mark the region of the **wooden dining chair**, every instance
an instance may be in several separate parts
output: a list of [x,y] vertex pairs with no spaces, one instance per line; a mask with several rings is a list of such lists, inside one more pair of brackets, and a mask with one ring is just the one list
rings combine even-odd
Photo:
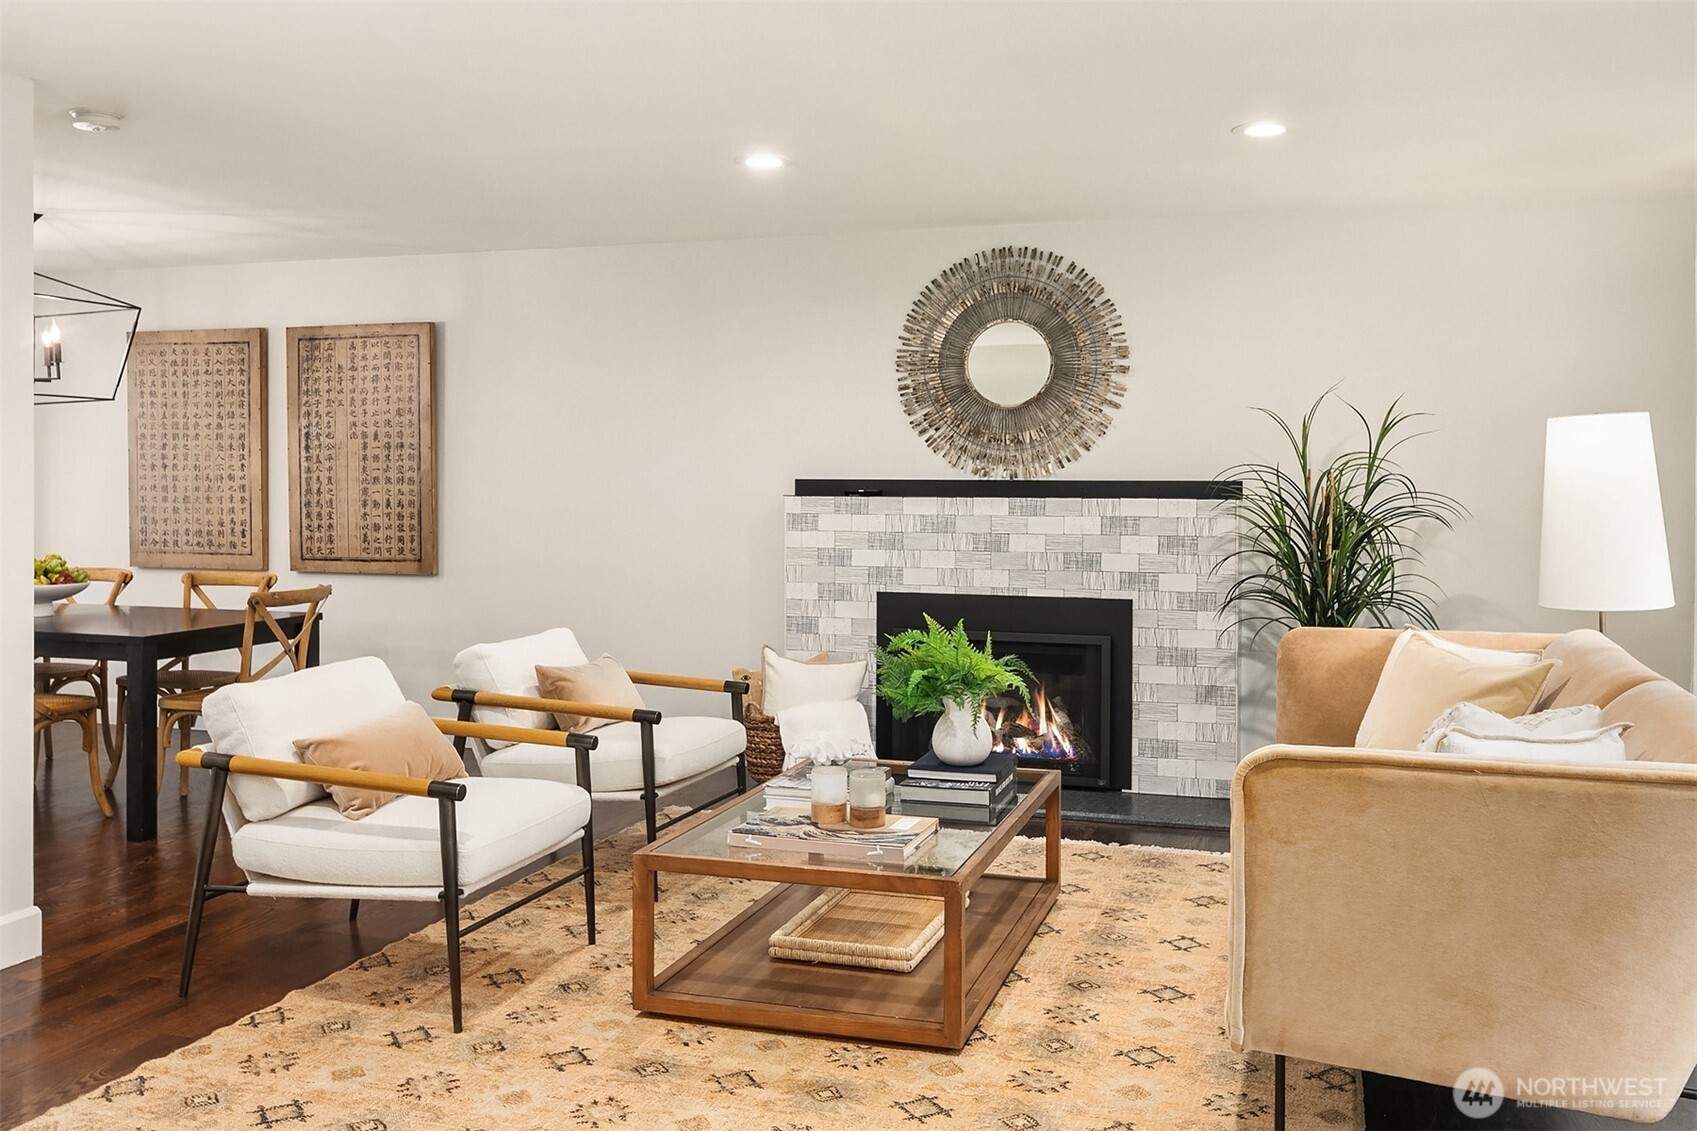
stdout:
[[[115,750],[113,721],[108,699],[109,677],[109,661],[62,660],[57,662],[46,655],[37,659],[34,668],[35,692],[51,694],[78,683],[87,683],[97,703],[97,716],[109,759]],[[116,607],[120,595],[133,579],[133,573],[128,569],[112,567],[90,567],[84,570],[91,582],[102,581],[110,584],[104,603],[109,607]],[[52,756],[52,728],[37,728],[37,743],[48,758]],[[76,604],[75,596],[65,598],[65,604]]]
[[107,790],[115,774],[117,759],[112,759],[112,771],[103,780],[98,764],[99,742],[96,717],[100,700],[90,695],[37,692],[34,696],[34,734],[40,736],[49,731],[53,724],[62,721],[76,721],[81,729],[93,793],[104,817],[114,817],[114,809],[107,795]]
[[[293,672],[305,668],[311,637],[323,603],[330,597],[333,587],[327,584],[298,590],[264,590],[248,595],[240,654],[240,668],[231,684],[258,681],[287,661]],[[206,698],[219,688],[215,686],[176,692],[161,697],[156,774],[162,780],[172,727],[181,728],[181,749],[192,746],[192,725],[202,712]],[[301,627],[292,635],[282,627],[274,610],[305,607]],[[282,650],[261,665],[255,666],[254,649],[276,643]],[[179,795],[188,796],[188,768],[179,768]],[[270,638],[256,640],[261,623]]]
[[[248,595],[271,591],[279,579],[273,573],[260,571],[192,570],[181,574],[183,610],[190,611],[198,606],[210,609],[220,608],[208,590],[233,589],[240,590],[244,601]],[[191,666],[192,656],[172,659],[161,666],[156,677],[160,698],[175,693],[214,688],[236,682],[238,673],[220,669],[195,668]],[[126,722],[127,680],[120,676],[115,682],[117,690],[116,721],[116,742],[122,747]]]

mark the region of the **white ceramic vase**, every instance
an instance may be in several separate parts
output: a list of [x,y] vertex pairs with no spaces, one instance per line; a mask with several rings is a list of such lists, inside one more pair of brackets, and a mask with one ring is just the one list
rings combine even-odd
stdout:
[[958,766],[972,766],[982,763],[991,753],[993,742],[990,725],[983,717],[983,703],[950,700],[934,727],[931,745],[939,760],[946,764]]

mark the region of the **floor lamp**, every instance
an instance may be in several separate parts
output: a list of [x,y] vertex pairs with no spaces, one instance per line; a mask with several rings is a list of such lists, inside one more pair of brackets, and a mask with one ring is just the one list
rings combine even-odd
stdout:
[[1547,422],[1544,480],[1539,603],[1546,608],[1597,611],[1599,632],[1605,630],[1604,612],[1669,608],[1675,603],[1649,413],[1635,412],[1549,418]]

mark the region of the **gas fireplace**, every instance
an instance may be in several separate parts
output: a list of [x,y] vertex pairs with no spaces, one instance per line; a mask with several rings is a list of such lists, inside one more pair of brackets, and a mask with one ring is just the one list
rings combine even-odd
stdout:
[[[880,642],[897,632],[922,625],[925,614],[949,626],[963,619],[972,638],[981,645],[988,634],[995,654],[1015,653],[1029,665],[1035,677],[1028,687],[1030,706],[1016,693],[993,695],[986,705],[986,718],[996,748],[1015,751],[1023,765],[1062,770],[1068,788],[1129,789],[1132,740],[1132,601],[1120,599],[879,592],[877,596],[876,627]],[[911,760],[927,752],[933,718],[896,721],[882,701],[878,704],[877,747],[880,758]]]

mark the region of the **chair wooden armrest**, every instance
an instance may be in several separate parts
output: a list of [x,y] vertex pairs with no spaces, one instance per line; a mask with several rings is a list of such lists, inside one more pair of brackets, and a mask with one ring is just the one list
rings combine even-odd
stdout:
[[661,687],[719,693],[747,694],[750,686],[746,681],[720,679],[628,670],[627,674],[633,683]]
[[438,717],[431,719],[442,733],[455,736],[474,737],[517,743],[526,743],[567,747],[586,751],[595,750],[599,739],[592,734],[545,730],[463,721]]
[[403,775],[317,766],[244,756],[219,754],[196,747],[181,751],[174,757],[178,765],[187,768],[201,768],[314,783],[328,787],[341,786],[458,802],[465,798],[465,786],[460,783]]
[[[469,703],[479,706],[500,707],[560,714],[577,715],[614,721],[632,721],[640,723],[658,724],[663,716],[658,710],[549,699],[443,686],[432,691],[432,698],[442,702]],[[528,734],[535,732],[516,727]],[[527,738],[518,741],[531,741]]]

